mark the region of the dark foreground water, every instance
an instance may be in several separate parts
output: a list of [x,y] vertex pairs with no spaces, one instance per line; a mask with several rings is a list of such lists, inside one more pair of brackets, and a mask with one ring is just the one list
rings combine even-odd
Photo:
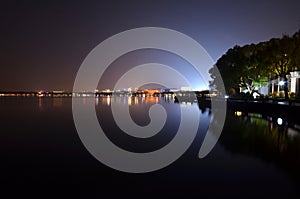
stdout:
[[[112,142],[129,151],[144,152],[157,150],[172,140],[178,128],[181,106],[199,110],[200,117],[198,134],[188,151],[180,158],[168,167],[154,172],[141,174],[133,174],[116,171],[98,162],[84,147],[75,129],[72,115],[71,98],[1,98],[0,99],[0,120],[1,194],[8,194],[12,197],[27,197],[32,196],[41,198],[50,197],[60,198],[65,197],[97,198],[106,196],[136,197],[140,198],[149,197],[194,197],[201,198],[206,197],[259,198],[263,197],[278,198],[300,198],[300,136],[298,124],[290,123],[283,118],[273,118],[250,113],[234,112],[228,111],[226,122],[220,140],[208,156],[203,159],[198,158],[198,153],[211,117],[209,109],[200,110],[197,103],[174,104],[172,99],[158,98],[100,98],[95,101],[97,114],[101,125]],[[114,122],[110,109],[111,103],[124,103],[130,105],[130,114],[137,124],[144,125],[149,124],[148,109],[151,104],[160,103],[165,107],[168,113],[168,118],[165,126],[160,133],[150,138],[144,139],[133,138],[121,132]],[[86,103],[83,97],[81,102]]]

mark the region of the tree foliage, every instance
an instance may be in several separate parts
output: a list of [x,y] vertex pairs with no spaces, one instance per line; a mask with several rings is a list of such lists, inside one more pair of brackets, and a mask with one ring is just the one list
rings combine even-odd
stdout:
[[[246,88],[251,95],[255,87],[266,85],[269,79],[273,79],[279,77],[287,81],[287,75],[292,71],[299,69],[300,65],[300,30],[291,37],[286,35],[281,38],[274,38],[268,41],[244,46],[236,46],[228,50],[209,71],[213,80],[210,83],[211,88],[219,89],[218,88],[220,78],[216,72],[217,68],[222,76],[227,93],[233,88],[238,92],[240,87]],[[286,83],[284,87],[286,97],[288,91]]]

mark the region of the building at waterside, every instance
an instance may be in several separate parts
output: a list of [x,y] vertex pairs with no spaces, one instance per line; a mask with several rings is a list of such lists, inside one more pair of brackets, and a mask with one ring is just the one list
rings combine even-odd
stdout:
[[[285,82],[283,78],[279,77],[275,79],[269,81],[268,88],[268,94],[272,94],[275,95],[275,94],[279,95],[279,94],[284,92],[284,87],[286,83],[290,94],[295,95],[299,95],[300,93],[300,71],[294,71],[287,75],[287,81]],[[264,89],[264,92],[260,92],[263,94],[267,94]],[[259,89],[263,90],[263,87]]]

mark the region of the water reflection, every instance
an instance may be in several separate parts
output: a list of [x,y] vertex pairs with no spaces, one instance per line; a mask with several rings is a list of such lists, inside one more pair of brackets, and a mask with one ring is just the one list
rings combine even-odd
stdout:
[[[296,177],[299,184],[300,172],[296,169],[300,167],[300,131],[299,124],[295,123],[295,121],[280,115],[269,115],[265,112],[255,113],[239,111],[231,111],[229,110],[227,114],[225,125],[219,143],[228,151],[235,154],[241,154],[248,157],[254,157],[266,162],[270,162],[275,165],[279,166],[292,173],[292,176]],[[208,104],[203,101],[196,103],[192,100],[184,101],[180,101],[176,106],[176,103],[174,95],[168,95],[161,97],[148,96],[132,97],[103,97],[98,99],[102,105],[110,106],[113,103],[124,103],[131,107],[131,113],[135,121],[139,124],[146,125],[149,121],[147,111],[152,104],[160,103],[164,105],[171,104],[167,108],[171,115],[176,116],[178,115],[179,107],[181,108],[195,106],[195,104],[200,111],[201,115],[210,118],[212,115]],[[170,131],[170,127],[175,122],[170,120],[169,125],[165,130],[165,134]],[[159,143],[159,147],[164,145],[157,140],[161,139],[166,141],[166,137],[162,138],[161,137],[155,141]],[[142,147],[136,142],[135,146]],[[169,141],[173,135],[168,137]],[[123,138],[123,140],[130,140],[127,138]],[[148,146],[143,143],[143,147]]]
[[53,106],[56,107],[62,107],[63,105],[63,98],[61,97],[57,97],[53,98]]
[[[66,101],[70,101],[71,98],[67,97],[36,97],[38,98],[32,97],[34,98],[29,98],[21,100],[24,102],[26,101],[32,104],[32,100],[33,101],[37,100],[38,110],[40,111],[44,111],[48,109],[55,108],[63,108],[65,105]],[[86,99],[85,100],[83,97],[82,102],[85,103]]]
[[[99,97],[95,98],[95,105],[99,115],[99,122],[104,124],[103,128],[110,133],[109,138],[119,146],[130,151],[145,152],[156,150],[166,145],[175,135],[171,132],[176,132],[178,128],[178,123],[180,120],[180,108],[197,108],[203,120],[209,120],[212,116],[209,106],[204,101],[197,103],[194,101],[181,101],[177,104],[173,102],[175,101],[174,95],[167,95],[162,97],[149,96],[121,97],[114,96],[108,97]],[[300,126],[296,118],[291,117],[287,117],[283,114],[269,114],[265,111],[254,113],[237,110],[232,111],[228,110],[225,125],[218,143],[223,146],[222,150],[232,155],[232,159],[236,159],[235,154],[241,155],[244,157],[249,157],[254,158],[265,163],[274,165],[290,173],[294,180],[300,185]],[[130,106],[130,113],[134,121],[141,126],[149,124],[150,121],[148,111],[150,106],[158,103],[163,105],[166,109],[168,113],[168,120],[165,127],[162,132],[150,139],[141,140],[130,138],[127,134],[122,134],[113,121],[110,110],[112,103],[121,103]],[[68,109],[67,104],[71,102],[71,98],[45,98],[41,97],[32,99],[31,105],[42,112],[45,113],[53,108],[57,111],[63,108]],[[78,98],[85,105],[88,98]],[[29,103],[24,101],[24,105],[20,106],[27,107]],[[207,132],[199,132],[203,134]],[[200,147],[200,143],[197,147]]]
[[[126,150],[136,152],[148,152],[160,149],[170,142],[175,136],[180,124],[181,110],[184,109],[191,112],[196,111],[200,113],[197,103],[182,102],[179,104],[174,104],[174,95],[167,95],[162,97],[156,96],[110,96],[112,97],[105,96],[97,97],[95,100],[96,111],[99,123],[109,139],[118,146]],[[159,104],[163,106],[167,114],[167,120],[161,131],[155,135],[149,138],[144,138],[142,139],[133,137],[128,134],[123,132],[117,124],[111,110],[113,103],[117,103],[117,107],[121,107],[126,104],[129,108],[129,113],[132,120],[139,126],[145,126],[149,125],[151,121],[149,115],[150,107],[155,104]],[[188,115],[187,121],[193,121],[196,119]],[[203,117],[207,117],[207,115],[203,115]]]
[[233,112],[228,111],[226,122],[221,137],[220,142],[225,149],[234,153],[242,154],[242,155],[255,157],[283,168],[292,174],[291,176],[299,183],[300,175],[299,169],[300,167],[300,133],[299,129],[295,128],[295,125],[289,125],[289,121],[287,119],[279,117],[270,117],[265,114],[245,113],[237,111]]
[[[133,187],[139,187],[135,190],[147,190],[155,185],[154,189],[162,192],[169,190],[174,194],[180,192],[197,194],[205,192],[210,196],[212,187],[222,196],[229,197],[239,191],[241,199],[245,193],[254,197],[258,195],[272,198],[285,195],[291,192],[297,194],[300,184],[300,143],[299,139],[300,123],[294,118],[290,118],[280,114],[271,116],[268,112],[252,113],[247,113],[240,110],[229,111],[223,132],[218,143],[211,153],[204,159],[197,159],[198,153],[210,119],[217,112],[210,113],[209,107],[203,102],[174,104],[174,97],[170,95],[163,97],[131,97],[130,114],[137,124],[143,126],[149,123],[148,107],[155,103],[162,103],[168,112],[168,120],[164,129],[150,140],[130,138],[120,131],[112,121],[110,110],[112,103],[129,103],[129,99],[118,97],[107,98],[103,97],[95,98],[81,97],[77,99],[83,104],[87,104],[91,98],[99,114],[99,123],[103,124],[103,130],[109,129],[109,138],[119,146],[130,151],[145,152],[152,151],[165,146],[174,136],[177,131],[181,108],[195,108],[199,110],[200,118],[200,129],[194,143],[184,155],[173,164],[157,172],[138,175],[129,175],[117,172],[105,166],[94,160],[81,143],[74,126],[72,115],[72,98],[33,97],[23,98],[0,98],[1,140],[1,169],[6,172],[2,176],[3,181],[11,187],[19,189],[30,190],[34,187],[38,189],[47,187],[51,188],[58,183],[59,188],[76,183],[81,187],[86,187],[87,194],[96,184],[100,194],[111,188],[123,191],[129,190]],[[282,124],[278,125],[278,118],[282,118]],[[99,178],[104,183],[98,186]]]
[[[113,103],[121,103],[125,104],[129,106],[133,105],[146,104],[161,104],[162,102],[173,103],[174,101],[174,95],[167,95],[162,97],[154,96],[147,96],[143,95],[145,96],[106,96],[96,97],[95,101],[96,107],[100,103],[103,105],[110,106],[112,102]],[[181,102],[186,104],[190,102],[188,102]]]
[[285,118],[279,115],[273,115],[271,116],[266,113],[262,114],[263,113],[250,113],[238,111],[235,111],[234,114],[237,118],[242,118],[242,120],[249,120],[251,124],[258,124],[261,126],[270,126],[271,129],[275,128],[279,128],[281,132],[282,131],[287,131],[291,132],[291,131],[300,133],[300,128],[298,127],[299,125],[294,121],[290,121],[289,118]]

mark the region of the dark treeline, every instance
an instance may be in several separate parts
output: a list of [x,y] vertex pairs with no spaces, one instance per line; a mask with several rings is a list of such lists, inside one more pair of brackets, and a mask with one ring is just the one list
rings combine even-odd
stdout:
[[281,38],[273,38],[267,41],[256,44],[252,44],[243,46],[236,46],[228,50],[217,62],[210,70],[209,72],[213,80],[210,83],[210,88],[218,90],[219,73],[216,72],[216,66],[218,69],[224,82],[226,93],[229,94],[239,93],[239,88],[241,87],[248,90],[248,94],[252,95],[255,87],[263,86],[267,85],[268,81],[277,78],[279,78],[286,83],[283,85],[285,97],[288,98],[287,75],[291,72],[300,69],[300,30],[291,36],[285,35]]

